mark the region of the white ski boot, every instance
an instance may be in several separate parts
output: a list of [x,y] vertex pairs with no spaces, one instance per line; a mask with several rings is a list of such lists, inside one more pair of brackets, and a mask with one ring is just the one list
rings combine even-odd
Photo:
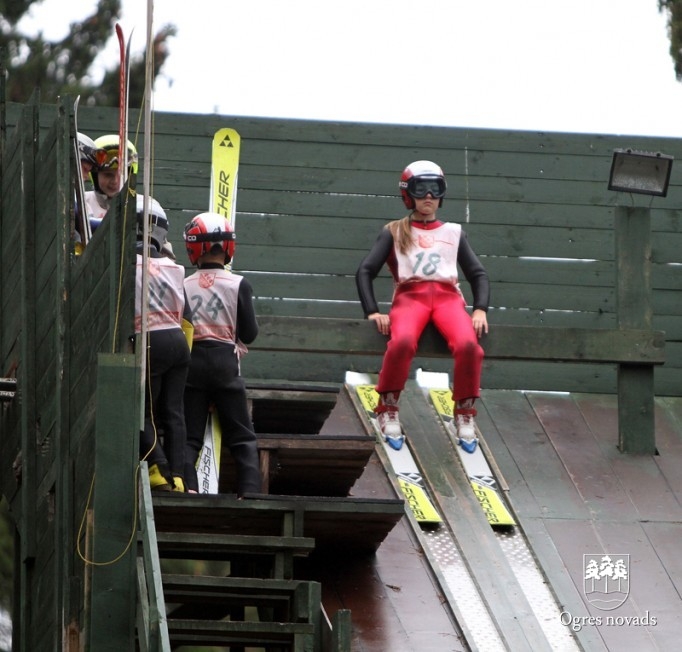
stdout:
[[379,404],[377,407],[377,423],[382,434],[389,445],[396,450],[400,450],[404,442],[404,437],[399,420],[398,401],[399,392],[381,394]]
[[478,442],[478,439],[476,435],[474,418],[477,412],[473,407],[474,400],[470,399],[466,399],[458,402],[455,411],[455,417],[456,435],[460,446],[468,453],[474,453]]

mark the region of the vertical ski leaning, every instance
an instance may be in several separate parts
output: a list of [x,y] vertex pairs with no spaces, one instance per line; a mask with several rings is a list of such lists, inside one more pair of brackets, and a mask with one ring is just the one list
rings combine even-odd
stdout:
[[400,487],[407,502],[415,518],[420,524],[429,525],[439,525],[442,520],[426,491],[421,473],[407,445],[403,445],[400,450],[396,450],[386,443],[378,425],[375,410],[378,400],[378,396],[372,384],[350,384],[350,388],[357,398],[378,439],[382,444],[395,473]]
[[74,142],[76,161],[77,178],[75,189],[76,196],[74,209],[75,219],[75,223],[74,227],[80,238],[80,246],[75,247],[76,253],[80,254],[85,246],[88,244],[92,236],[85,199],[85,188],[80,160],[80,151],[78,139],[78,111],[80,99],[80,94],[74,102],[74,128],[76,133],[76,137]]
[[240,135],[232,128],[222,128],[214,134],[212,145],[210,196],[210,210],[223,216],[228,220],[233,230],[235,230],[236,200],[240,146]]
[[198,492],[201,494],[215,494],[219,493],[219,475],[222,440],[219,422],[213,406],[209,413],[206,426],[203,445],[200,451],[196,466],[198,479]]
[[127,43],[121,26],[118,22],[115,29],[119,44],[120,67],[119,68],[119,169],[120,175],[119,190],[123,188],[127,180],[128,168],[128,150],[127,146],[128,136],[128,122],[130,62],[130,47],[132,36],[132,31]]
[[459,456],[475,495],[479,502],[490,525],[494,527],[499,526],[515,526],[516,522],[505,504],[498,484],[479,444],[473,453],[466,452],[458,445],[454,428],[454,403],[450,389],[427,387],[428,396],[440,419],[443,426],[450,437]]
[[[222,128],[215,133],[212,142],[211,172],[210,187],[209,210],[217,213],[228,219],[233,231],[235,226],[237,180],[240,148],[240,135],[232,128]],[[222,444],[222,436],[217,414],[211,409],[206,426],[203,445],[197,463],[197,470],[199,485],[199,493],[217,494],[219,490],[220,464]]]

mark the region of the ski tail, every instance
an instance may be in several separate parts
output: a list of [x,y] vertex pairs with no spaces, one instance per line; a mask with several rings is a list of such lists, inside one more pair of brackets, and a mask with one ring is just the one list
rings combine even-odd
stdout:
[[[215,132],[212,144],[209,210],[227,218],[234,231],[235,225],[237,179],[240,149],[240,136],[234,129],[224,128]],[[222,442],[220,425],[216,414],[212,412],[209,417],[204,436],[204,441],[199,454],[198,469],[200,493],[218,493],[220,470],[220,453]]]
[[204,441],[196,465],[198,480],[199,493],[206,494],[215,494],[219,493],[219,483],[221,448],[222,442],[220,426],[215,410],[210,410],[208,417],[204,437]]
[[212,145],[210,192],[210,211],[218,213],[228,220],[233,230],[235,230],[236,214],[236,201],[240,148],[240,136],[236,130],[229,128],[222,128],[214,134]]
[[129,81],[130,75],[130,49],[132,37],[132,31],[127,41],[120,23],[116,23],[115,29],[119,44],[119,55],[120,59],[119,66],[119,161],[120,183],[119,189],[123,188],[127,180],[128,172],[128,150],[127,146],[128,136]]
[[80,151],[78,139],[78,111],[80,99],[80,94],[74,102],[74,122],[75,138],[74,142],[76,170],[75,197],[74,214],[75,221],[74,226],[76,232],[80,237],[80,243],[76,242],[76,253],[81,253],[83,248],[89,243],[92,235],[85,198],[85,188],[80,161]]
[[455,414],[455,406],[452,396],[452,389],[446,384],[429,385],[420,383],[427,397],[439,418],[446,432],[449,436],[458,455],[473,491],[491,527],[512,527],[516,525],[516,521],[495,475],[480,445],[472,452],[468,452],[462,449],[457,440],[454,418]]

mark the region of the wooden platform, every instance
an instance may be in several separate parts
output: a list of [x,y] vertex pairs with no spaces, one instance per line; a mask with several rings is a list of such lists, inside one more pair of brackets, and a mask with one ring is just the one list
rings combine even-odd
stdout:
[[[682,500],[682,398],[656,398],[656,438],[658,455],[624,455],[617,450],[617,408],[615,396],[576,394],[569,395],[504,391],[484,391],[477,422],[509,487],[509,495],[523,529],[560,603],[564,605],[565,619],[584,619],[578,638],[586,650],[675,650],[682,635]],[[606,612],[591,605],[584,590],[583,555],[609,554],[615,559],[630,555],[629,595],[621,607]]]
[[[564,618],[583,624],[576,636],[579,645],[589,651],[675,649],[682,633],[682,564],[680,560],[682,525],[682,399],[656,399],[657,456],[635,456],[617,451],[617,397],[609,395],[565,394],[487,390],[479,402],[477,422],[509,488],[509,496],[519,522],[555,595],[565,611]],[[300,561],[299,576],[321,580],[325,609],[350,608],[353,622],[353,650],[360,652],[467,649],[453,621],[405,518],[390,533],[371,558],[335,557],[331,563],[314,554]],[[630,593],[623,605],[612,611],[601,611],[590,604],[583,588],[583,555],[630,555]],[[374,456],[353,489],[353,495],[381,495],[386,479]],[[323,432],[349,433],[359,425],[342,395]]]

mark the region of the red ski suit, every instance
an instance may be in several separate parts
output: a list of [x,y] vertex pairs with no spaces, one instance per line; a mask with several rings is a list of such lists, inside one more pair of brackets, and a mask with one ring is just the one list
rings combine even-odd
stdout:
[[376,389],[379,394],[402,391],[408,378],[411,363],[416,353],[419,339],[426,326],[431,320],[445,339],[454,359],[453,382],[453,397],[454,401],[480,397],[481,371],[484,353],[479,343],[457,281],[457,265],[461,269],[471,286],[474,297],[473,308],[487,311],[489,300],[489,283],[487,273],[469,245],[466,235],[458,225],[437,221],[426,223],[412,222],[413,246],[405,255],[398,251],[390,231],[384,227],[369,253],[361,263],[356,274],[356,282],[361,302],[366,316],[379,311],[373,292],[373,280],[386,263],[396,284],[390,311],[390,334]]

